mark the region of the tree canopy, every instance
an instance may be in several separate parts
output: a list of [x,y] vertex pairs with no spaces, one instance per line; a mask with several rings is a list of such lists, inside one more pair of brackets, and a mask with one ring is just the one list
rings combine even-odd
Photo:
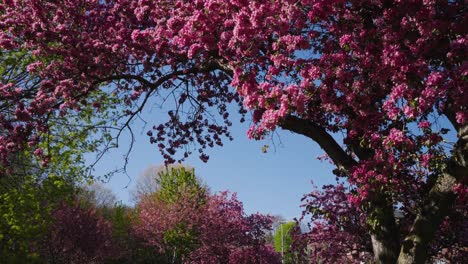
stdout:
[[297,231],[296,226],[298,229],[297,223],[293,221],[289,222],[282,222],[276,227],[276,231],[274,235],[274,247],[276,251],[282,254],[282,262],[287,264],[298,263],[300,262],[296,259],[292,248],[294,240],[293,234]]
[[[29,59],[23,63],[28,73],[37,77],[37,82],[23,82],[21,78],[3,79],[0,88],[0,160],[8,167],[8,156],[27,147],[37,147],[35,154],[47,161],[41,143],[46,142],[51,120],[87,109],[96,113],[108,104],[110,95],[124,103],[126,118],[120,125],[122,129],[131,129],[130,123],[154,96],[164,102],[171,95],[174,99],[174,105],[165,122],[156,123],[148,133],[149,138],[168,162],[182,160],[194,152],[204,161],[208,160],[207,148],[223,144],[222,139],[232,139],[228,129],[232,125],[229,104],[237,105],[243,121],[247,113],[251,113],[252,124],[248,132],[249,138],[258,139],[279,128],[305,136],[318,143],[336,166],[334,174],[347,184],[346,200],[363,210],[361,216],[370,237],[375,261],[381,263],[423,263],[427,258],[427,250],[440,225],[456,205],[466,203],[468,165],[467,52],[467,14],[465,1],[420,0],[402,1],[378,0],[299,0],[214,1],[210,0],[144,1],[120,0],[36,1],[10,0],[0,3],[0,49],[10,52],[24,52]],[[394,216],[395,206],[403,212],[404,220],[398,224]]]

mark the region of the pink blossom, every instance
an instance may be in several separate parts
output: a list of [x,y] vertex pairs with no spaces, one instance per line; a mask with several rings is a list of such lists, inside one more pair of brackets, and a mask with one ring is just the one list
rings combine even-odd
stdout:
[[429,121],[422,121],[418,123],[418,127],[423,129],[427,129],[430,128],[431,124]]

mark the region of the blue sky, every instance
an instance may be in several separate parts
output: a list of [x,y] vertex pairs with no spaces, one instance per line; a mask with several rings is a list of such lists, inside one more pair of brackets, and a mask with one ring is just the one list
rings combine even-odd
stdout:
[[[246,135],[248,125],[234,122],[239,119],[234,116],[232,131],[234,141],[224,141],[224,146],[208,150],[210,157],[208,163],[201,162],[197,156],[190,157],[185,164],[194,167],[197,175],[215,192],[225,190],[238,193],[238,199],[244,203],[245,212],[250,213],[257,212],[283,216],[286,220],[301,215],[300,200],[304,194],[309,193],[312,189],[311,179],[318,186],[334,182],[334,177],[331,172],[333,168],[326,162],[319,161],[317,157],[325,154],[318,145],[309,139],[302,136],[285,131],[278,130],[275,136],[271,139],[260,141],[249,140]],[[129,192],[133,187],[139,175],[148,167],[154,165],[160,165],[164,162],[155,145],[151,145],[146,134],[147,129],[143,128],[143,123],[136,122],[133,126],[136,140],[127,167],[128,176],[124,174],[115,174],[106,185],[125,203],[132,204]],[[98,176],[103,175],[112,170],[121,167],[124,161],[123,156],[130,141],[128,135],[121,139],[121,149],[115,150],[106,155],[97,165],[94,174]],[[158,123],[155,112],[143,115],[149,127]],[[262,153],[262,147],[266,144],[270,146],[267,153]]]
[[[210,155],[209,163],[204,163],[196,156],[190,156],[184,164],[195,168],[196,173],[210,188],[214,192],[226,190],[237,193],[239,200],[243,202],[246,213],[253,213],[257,212],[282,216],[288,220],[301,215],[302,210],[300,206],[303,195],[311,192],[313,187],[311,181],[318,187],[335,182],[335,177],[332,173],[333,167],[326,161],[321,161],[316,158],[323,155],[324,151],[313,141],[303,136],[278,129],[272,139],[260,141],[249,140],[246,134],[249,124],[236,122],[241,118],[234,107],[229,107],[231,120],[233,124],[231,131],[235,141],[224,141],[224,146],[211,149],[206,153]],[[110,187],[120,200],[127,204],[131,204],[130,190],[132,190],[139,175],[151,166],[163,165],[164,161],[155,145],[151,145],[146,134],[150,127],[166,120],[168,109],[174,108],[174,104],[170,102],[161,103],[163,96],[156,96],[151,99],[141,116],[147,123],[137,119],[131,126],[136,140],[129,158],[127,169],[128,176],[122,173],[114,175],[105,186]],[[130,143],[130,136],[124,133],[120,141],[121,148],[110,152],[97,164],[94,176],[101,176],[115,169],[122,168],[124,161],[124,156]],[[433,128],[437,131],[442,127],[452,128],[444,118],[439,118]],[[457,139],[452,131],[446,136],[447,140],[453,142]],[[268,153],[262,153],[263,145],[269,145]],[[416,125],[412,124],[411,129],[418,133]],[[88,160],[92,160],[91,155],[87,155]]]

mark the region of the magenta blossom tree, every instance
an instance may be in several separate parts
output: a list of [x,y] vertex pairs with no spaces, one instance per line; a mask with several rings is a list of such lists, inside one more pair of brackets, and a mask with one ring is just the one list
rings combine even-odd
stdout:
[[[205,148],[223,144],[222,139],[231,138],[228,128],[232,125],[227,104],[238,103],[241,115],[252,113],[252,125],[248,132],[249,138],[260,139],[278,127],[305,136],[318,143],[336,166],[335,174],[347,181],[353,190],[346,199],[365,213],[366,230],[370,236],[374,260],[379,263],[425,263],[428,249],[444,219],[451,213],[460,196],[466,193],[468,152],[467,31],[466,1],[418,0],[399,1],[383,0],[290,0],[222,1],[204,0],[150,1],[116,0],[40,1],[8,0],[0,3],[0,48],[10,51],[26,51],[33,58],[27,67],[28,72],[39,79],[34,85],[23,85],[15,80],[0,85],[0,157],[5,163],[9,153],[21,150],[26,144],[37,147],[48,128],[49,117],[63,115],[90,105],[99,110],[101,101],[90,95],[99,90],[117,95],[127,106],[128,120],[121,125],[128,129],[130,123],[153,97],[173,95],[177,105],[169,112],[167,121],[155,125],[147,134],[168,162],[186,158],[195,150],[203,161],[209,160]],[[409,227],[400,231],[393,213],[398,204]],[[37,148],[36,155],[47,158],[47,151]]]
[[111,259],[116,252],[112,244],[112,233],[111,224],[98,214],[94,208],[87,208],[76,202],[70,205],[65,203],[53,212],[52,221],[45,238],[41,247],[41,254],[49,263],[104,263],[105,259]]
[[294,233],[295,236],[293,248],[300,248],[303,254],[307,253],[307,257],[312,263],[322,261],[326,263],[351,263],[370,262],[372,255],[371,237],[367,233],[365,212],[348,201],[348,197],[349,193],[343,184],[339,184],[335,186],[331,185],[324,186],[322,191],[315,190],[303,198],[305,202],[303,215],[300,221],[311,218],[311,220],[308,224],[308,231],[304,233]]

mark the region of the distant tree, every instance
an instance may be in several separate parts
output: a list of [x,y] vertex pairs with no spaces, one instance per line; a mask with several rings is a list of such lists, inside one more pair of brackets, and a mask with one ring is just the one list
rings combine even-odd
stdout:
[[166,256],[166,262],[181,263],[186,256],[197,247],[197,239],[198,231],[195,227],[199,217],[197,208],[201,206],[200,202],[203,199],[194,199],[188,195],[184,195],[173,203],[169,203],[162,199],[157,195],[144,197],[137,206],[138,217],[135,220],[133,226],[135,234],[144,241],[146,245],[153,247],[156,252]]
[[160,166],[151,166],[142,173],[137,180],[134,188],[132,191],[132,198],[137,203],[142,197],[154,194],[154,193],[159,192],[166,198],[163,199],[175,199],[171,196],[177,196],[188,187],[190,188],[194,188],[194,192],[205,190],[208,190],[208,187],[202,183],[200,179],[194,174],[194,169],[183,165],[168,165],[166,166],[162,165]]
[[[262,246],[256,247],[247,247],[237,248],[232,251],[229,256],[229,264],[277,264],[281,263],[279,256],[272,248],[271,246]],[[217,261],[212,263],[218,263]]]
[[149,243],[153,246],[157,246],[157,251],[167,256],[167,261],[176,260],[180,261],[187,253],[194,249],[194,245],[196,241],[196,230],[192,229],[193,224],[197,216],[198,208],[206,203],[207,190],[196,176],[193,169],[188,169],[182,166],[170,166],[168,167],[161,167],[157,170],[148,170],[147,172],[157,173],[156,177],[151,177],[155,183],[153,186],[158,186],[157,190],[152,193],[146,193],[141,190],[148,191],[148,188],[140,189],[140,202],[137,206],[139,216],[136,220],[136,225],[135,229],[138,234],[145,239],[148,234],[144,232],[143,236],[141,236],[142,226],[142,221],[146,223],[150,222],[158,227],[152,226],[156,231],[152,235],[157,243]]
[[203,203],[203,198],[207,195],[209,191],[207,186],[202,183],[200,179],[196,176],[193,167],[192,169],[181,166],[172,167],[168,167],[159,173],[159,181],[160,189],[157,193],[159,198],[169,203],[175,202],[183,196],[187,195],[195,199],[200,199],[200,203]]
[[[246,215],[243,208],[243,204],[238,200],[236,194],[231,195],[227,192],[221,192],[221,193],[209,196],[207,203],[201,209],[200,215],[201,217],[198,223],[201,244],[199,248],[190,254],[189,258],[196,263],[203,263],[204,258],[210,260],[210,263],[228,263],[232,264],[243,263],[274,264],[280,262],[279,254],[277,254],[271,246],[266,245],[264,237],[266,232],[271,229],[271,220],[269,216],[258,214]],[[250,259],[250,263],[245,261]]]
[[147,264],[156,263],[161,264],[166,263],[163,255],[158,253],[151,247],[146,246],[143,241],[134,234],[132,225],[136,217],[135,209],[118,202],[112,207],[106,209],[106,214],[103,216],[112,224],[112,243],[115,250],[113,255],[106,259],[105,264],[129,264],[138,263]]
[[110,208],[114,206],[117,201],[117,198],[110,188],[107,187],[102,183],[98,181],[94,181],[93,183],[85,185],[80,191],[79,198],[84,202],[91,205],[95,206],[99,208],[103,208],[105,207]]
[[285,264],[290,264],[297,263],[296,259],[296,255],[293,251],[292,247],[293,243],[293,233],[297,231],[297,222],[283,222],[276,227],[276,231],[274,237],[274,246],[275,250],[284,256],[283,260]]
[[[195,175],[194,170],[179,166],[166,168],[159,171],[156,179],[158,187],[157,192],[143,195],[136,208],[138,215],[134,223],[135,234],[161,254],[166,256],[166,261],[172,263],[229,263],[237,263],[248,256],[259,263],[270,263],[266,259],[275,259],[276,255],[272,249],[265,246],[264,236],[266,231],[271,228],[271,218],[260,215],[245,216],[242,205],[237,199],[235,195],[229,196],[226,192],[219,195],[210,195],[208,190]],[[258,256],[250,252],[264,252]]]
[[116,203],[109,210],[105,217],[111,224],[112,232],[112,242],[115,248],[119,249],[118,250],[111,260],[106,261],[109,263],[129,263],[127,259],[131,257],[131,247],[133,243],[131,233],[132,214],[133,212],[132,208],[128,207],[121,203]]
[[279,225],[285,221],[284,217],[280,215],[274,215],[269,217],[271,217],[272,224],[271,229],[265,235],[265,239],[266,243],[272,245],[274,248],[274,241],[275,231]]
[[164,167],[162,166],[151,166],[142,173],[139,176],[136,180],[135,187],[131,190],[131,194],[133,201],[137,203],[142,197],[151,194],[155,193],[159,188],[159,174]]

